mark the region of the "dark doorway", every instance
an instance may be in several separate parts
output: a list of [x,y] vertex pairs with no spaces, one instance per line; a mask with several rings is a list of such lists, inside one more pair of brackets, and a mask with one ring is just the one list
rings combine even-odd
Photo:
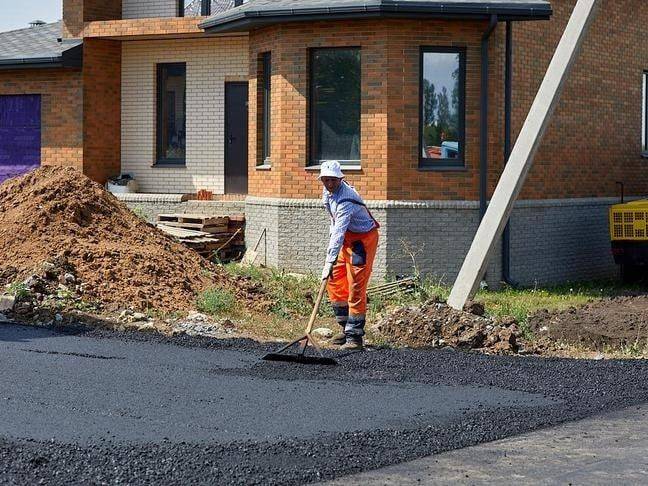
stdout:
[[248,189],[248,82],[227,82],[225,86],[225,193],[230,194],[247,194]]

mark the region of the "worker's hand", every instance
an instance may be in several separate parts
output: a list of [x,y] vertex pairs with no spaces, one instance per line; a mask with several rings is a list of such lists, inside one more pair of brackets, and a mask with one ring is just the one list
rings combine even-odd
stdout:
[[324,266],[322,273],[322,280],[326,280],[331,276],[334,264],[335,263],[330,262],[326,262]]

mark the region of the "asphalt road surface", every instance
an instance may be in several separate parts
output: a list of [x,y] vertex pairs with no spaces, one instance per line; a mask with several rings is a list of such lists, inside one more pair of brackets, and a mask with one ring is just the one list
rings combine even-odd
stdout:
[[390,486],[435,485],[518,485],[522,484],[543,485],[645,485],[648,481],[648,405],[629,408],[501,440],[430,456],[425,458],[337,479],[323,484],[327,486]]
[[298,484],[328,480],[510,436],[598,413],[648,401],[647,364],[641,361],[581,361],[511,357],[494,357],[450,351],[381,350],[337,355],[340,365],[333,367],[262,362],[259,357],[275,347],[242,340],[218,341],[184,337],[169,339],[153,335],[125,334],[80,329],[63,331],[0,324],[0,483],[89,484]]

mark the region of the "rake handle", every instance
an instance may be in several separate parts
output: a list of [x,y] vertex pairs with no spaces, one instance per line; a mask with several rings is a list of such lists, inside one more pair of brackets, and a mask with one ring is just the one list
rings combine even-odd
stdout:
[[322,280],[316,301],[313,308],[306,330],[306,335],[309,335],[311,332],[316,318],[327,286],[328,278]]

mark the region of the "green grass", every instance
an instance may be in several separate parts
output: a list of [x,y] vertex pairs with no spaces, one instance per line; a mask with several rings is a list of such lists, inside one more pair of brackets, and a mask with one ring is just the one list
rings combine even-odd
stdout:
[[236,301],[234,294],[227,290],[216,288],[209,289],[200,294],[197,300],[197,307],[200,312],[214,316],[218,316],[231,313],[235,307]]
[[25,299],[31,295],[30,291],[24,283],[20,282],[14,282],[7,287],[7,292],[12,295],[18,300]]
[[[531,315],[542,309],[557,311],[584,305],[591,301],[639,290],[635,287],[624,286],[615,281],[601,281],[569,284],[542,288],[518,288],[506,287],[499,290],[480,290],[475,299],[484,304],[487,315],[495,318],[514,317],[527,338],[533,338],[528,325],[528,320]],[[260,282],[273,299],[270,317],[274,320],[273,327],[283,336],[295,327],[297,329],[304,325],[304,319],[310,314],[320,280],[314,276],[297,277],[277,270],[234,264],[229,264],[224,267],[230,273],[247,277]],[[413,293],[403,293],[386,297],[374,297],[369,299],[368,319],[369,325],[391,310],[397,307],[421,304],[431,299],[446,300],[451,288],[435,280],[424,280]],[[319,321],[334,329],[331,307],[326,303],[319,312]],[[638,353],[635,349],[627,350]]]
[[[288,319],[308,316],[312,310],[320,282],[319,278],[312,275],[299,275],[291,274],[275,269],[239,265],[234,263],[223,266],[230,274],[247,277],[256,281],[260,281],[273,302],[270,310],[273,315],[280,318]],[[330,306],[324,302],[320,310],[319,316],[330,315],[331,311]]]

